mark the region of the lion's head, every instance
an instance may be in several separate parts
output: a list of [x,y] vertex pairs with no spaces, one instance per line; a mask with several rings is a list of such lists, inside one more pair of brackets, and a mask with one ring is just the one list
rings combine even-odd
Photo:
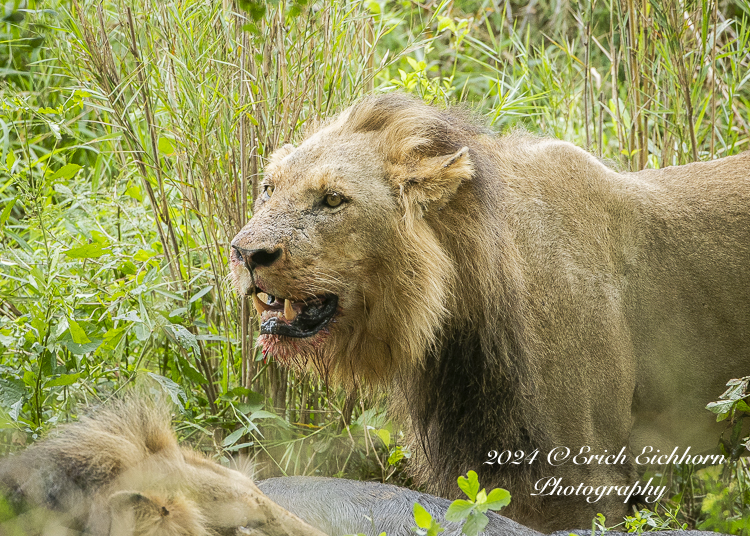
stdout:
[[169,425],[170,417],[167,404],[156,405],[139,397],[132,397],[99,409],[80,421],[60,428],[55,435],[14,456],[0,460],[0,506],[9,505],[17,516],[0,525],[0,533],[36,535],[58,534],[67,535],[86,533],[95,536],[236,536],[251,534],[271,536],[297,536],[324,535],[264,496],[250,477],[241,472],[226,468],[189,449],[180,447]]
[[319,372],[347,384],[355,375],[377,381],[387,379],[400,364],[419,362],[436,339],[438,329],[453,307],[456,275],[454,265],[429,220],[439,219],[446,202],[461,195],[461,185],[472,179],[474,164],[468,142],[479,129],[442,110],[416,105],[410,97],[390,95],[387,99],[372,97],[350,108],[296,147],[287,144],[272,155],[261,185],[253,219],[232,240],[231,268],[238,293],[251,296],[260,318],[262,350],[283,362],[315,367]]

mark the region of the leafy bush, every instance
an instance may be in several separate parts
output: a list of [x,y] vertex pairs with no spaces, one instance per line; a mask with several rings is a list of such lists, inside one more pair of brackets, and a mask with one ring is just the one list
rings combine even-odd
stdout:
[[[459,499],[452,502],[445,514],[445,521],[461,523],[461,532],[467,536],[476,536],[484,530],[489,522],[486,511],[499,511],[510,503],[511,497],[509,491],[499,488],[494,489],[487,493],[484,488],[480,490],[477,473],[473,471],[469,471],[466,476],[459,476],[457,480],[459,488],[464,492],[468,500]],[[444,529],[423,506],[417,502],[413,505],[414,521],[416,526],[412,530],[419,536],[438,536]],[[387,536],[384,531],[378,536]],[[365,536],[360,533],[356,536]]]

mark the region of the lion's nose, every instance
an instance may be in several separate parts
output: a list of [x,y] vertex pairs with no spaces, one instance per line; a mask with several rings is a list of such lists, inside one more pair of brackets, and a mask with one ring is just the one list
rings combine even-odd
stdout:
[[245,264],[248,270],[251,270],[259,266],[262,267],[267,267],[272,265],[281,255],[281,248],[268,249],[264,248],[254,249],[250,249],[242,248],[236,245],[232,245],[232,247]]

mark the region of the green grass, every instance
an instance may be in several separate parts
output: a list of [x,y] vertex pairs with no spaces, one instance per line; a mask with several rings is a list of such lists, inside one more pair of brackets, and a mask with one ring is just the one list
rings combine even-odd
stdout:
[[[438,103],[466,102],[499,131],[520,127],[575,142],[624,170],[663,166],[730,155],[750,147],[750,7],[731,1],[544,1],[534,3],[471,1],[424,4],[385,1],[272,4],[256,23],[229,2],[53,2],[7,5],[0,26],[0,148],[0,432],[5,452],[26,445],[52,426],[75,417],[81,404],[102,401],[137,380],[169,392],[181,410],[178,419],[181,436],[221,457],[239,452],[259,456],[263,474],[334,474],[401,481],[398,431],[382,417],[383,401],[354,399],[318,381],[263,362],[253,346],[254,323],[247,303],[234,296],[227,279],[227,244],[251,214],[251,203],[268,154],[367,92],[401,89]],[[708,491],[699,475],[675,478],[685,518],[694,526],[719,516],[715,500],[700,510]],[[735,510],[746,508],[746,467],[737,473],[738,493],[723,501]]]

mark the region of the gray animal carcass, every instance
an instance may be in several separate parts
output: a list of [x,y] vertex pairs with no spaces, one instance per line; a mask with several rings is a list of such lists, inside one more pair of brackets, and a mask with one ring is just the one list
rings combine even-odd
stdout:
[[[445,530],[440,536],[461,536],[460,524],[445,521],[444,515],[452,501],[397,486],[373,482],[365,482],[333,478],[311,477],[280,477],[265,480],[257,483],[262,492],[281,506],[330,536],[339,536],[362,533],[368,536],[377,536],[384,531],[389,536],[412,536],[416,534],[411,530],[414,526],[413,503],[421,504]],[[482,534],[486,536],[541,536],[541,534],[493,512],[488,512],[489,523]]]

